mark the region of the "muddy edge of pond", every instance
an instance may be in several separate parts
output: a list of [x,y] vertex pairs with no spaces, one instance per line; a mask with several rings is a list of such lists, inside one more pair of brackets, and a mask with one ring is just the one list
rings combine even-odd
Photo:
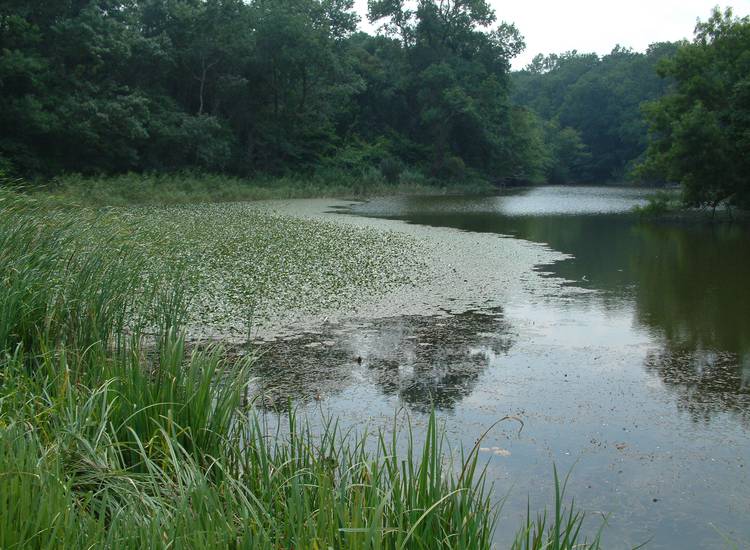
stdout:
[[544,245],[499,235],[474,233],[448,228],[440,228],[415,225],[400,221],[345,215],[346,207],[352,205],[353,201],[322,199],[264,201],[253,205],[285,216],[323,220],[337,224],[387,232],[398,232],[417,239],[423,258],[424,272],[413,275],[418,284],[400,286],[381,295],[362,294],[360,301],[345,308],[324,310],[311,315],[292,310],[280,311],[252,330],[253,339],[259,341],[275,341],[316,329],[325,324],[337,324],[354,320],[364,321],[406,315],[440,315],[459,314],[471,310],[492,308],[513,303],[531,303],[550,296],[564,301],[587,290],[561,284],[564,280],[547,276],[542,267],[569,257]]

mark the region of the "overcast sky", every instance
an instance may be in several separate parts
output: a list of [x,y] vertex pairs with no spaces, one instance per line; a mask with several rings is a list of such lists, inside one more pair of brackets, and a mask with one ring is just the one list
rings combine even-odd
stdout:
[[[641,51],[654,42],[691,38],[697,18],[707,19],[717,0],[570,0],[488,0],[496,12],[498,19],[515,23],[526,40],[527,48],[513,63],[514,68],[522,68],[538,53],[558,53],[575,49],[582,52],[608,53],[617,43]],[[727,5],[733,6],[736,16],[750,15],[750,0],[735,0],[729,4],[719,4],[722,8]],[[366,22],[367,0],[355,0],[355,5],[362,18],[362,28],[370,33],[376,30]]]

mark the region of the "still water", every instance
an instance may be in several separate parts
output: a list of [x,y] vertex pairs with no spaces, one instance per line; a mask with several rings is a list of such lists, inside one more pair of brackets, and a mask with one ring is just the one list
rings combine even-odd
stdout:
[[352,206],[349,215],[398,219],[414,224],[505,235],[541,244],[570,255],[569,259],[536,268],[542,276],[564,278],[566,285],[587,290],[530,301],[521,296],[499,308],[452,312],[448,303],[444,315],[432,317],[405,314],[368,323],[349,322],[303,334],[291,342],[269,348],[258,367],[256,384],[269,410],[290,396],[313,411],[320,407],[355,426],[365,417],[386,422],[398,407],[406,407],[417,425],[433,405],[440,413],[453,444],[470,447],[487,426],[508,413],[525,420],[520,436],[515,425],[500,426],[482,444],[498,501],[506,498],[497,533],[498,548],[506,545],[524,516],[528,498],[534,510],[552,502],[552,463],[565,472],[572,468],[568,492],[589,515],[588,530],[595,533],[606,514],[605,548],[628,548],[650,540],[648,548],[724,548],[728,538],[741,548],[750,546],[750,227],[738,225],[715,226],[692,223],[641,223],[630,209],[644,200],[646,191],[623,188],[583,187],[545,187],[513,191],[498,197],[383,198]]

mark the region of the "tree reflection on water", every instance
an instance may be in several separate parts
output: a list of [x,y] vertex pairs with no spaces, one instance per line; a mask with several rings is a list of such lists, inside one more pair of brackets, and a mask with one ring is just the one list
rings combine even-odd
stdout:
[[414,410],[427,411],[433,406],[438,409],[450,409],[473,391],[481,374],[495,356],[507,354],[513,342],[500,308],[480,312],[472,311],[456,315],[434,316],[404,316],[380,319],[365,323],[352,322],[339,326],[330,326],[319,332],[305,334],[290,341],[267,344],[260,348],[261,354],[253,370],[255,381],[252,392],[259,396],[258,404],[267,408],[278,410],[286,408],[290,400],[296,403],[306,403],[334,395],[355,384],[374,384],[380,394],[397,396],[401,402]]

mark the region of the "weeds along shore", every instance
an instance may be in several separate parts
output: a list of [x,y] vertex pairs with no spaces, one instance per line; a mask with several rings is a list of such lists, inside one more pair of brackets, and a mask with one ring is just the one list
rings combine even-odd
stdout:
[[395,181],[385,179],[379,170],[371,169],[356,173],[322,169],[310,175],[260,176],[248,179],[226,175],[187,171],[171,174],[158,174],[130,173],[108,176],[85,176],[77,174],[61,175],[34,187],[43,196],[95,206],[115,206],[151,204],[169,205],[209,202],[255,201],[259,200],[324,197],[355,198],[398,195],[478,194],[494,193],[498,189],[485,178],[477,177],[446,181],[430,179],[417,170],[404,170]]
[[[189,303],[180,283],[180,269],[149,270],[146,249],[122,225],[84,209],[57,208],[41,201],[0,189],[0,548],[358,548],[491,548],[497,513],[476,448],[450,454],[434,413],[423,442],[408,436],[406,449],[396,446],[397,434],[343,432],[333,418],[318,432],[290,410],[286,429],[270,434],[246,398],[252,361],[229,359],[219,343],[200,350],[187,348],[183,329]],[[531,518],[520,527],[514,548],[580,548],[582,513],[564,505],[564,481],[558,483],[554,515]],[[598,547],[598,538],[586,546]]]

